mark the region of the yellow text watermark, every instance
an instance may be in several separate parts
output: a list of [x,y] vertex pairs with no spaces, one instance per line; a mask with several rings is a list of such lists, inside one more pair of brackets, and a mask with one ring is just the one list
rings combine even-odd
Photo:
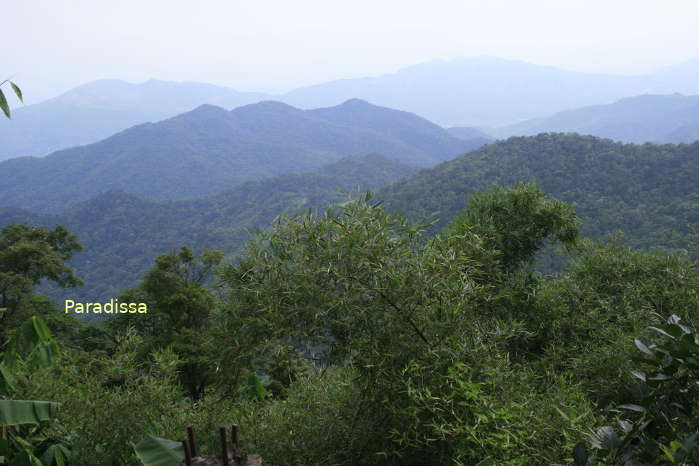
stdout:
[[84,303],[69,299],[65,300],[65,313],[73,312],[77,314],[87,314],[91,313],[96,314],[108,314],[129,313],[134,314],[136,313],[143,314],[147,313],[147,303],[129,303],[125,302],[119,303],[118,299],[113,298],[106,302],[102,303],[98,302],[90,302]]

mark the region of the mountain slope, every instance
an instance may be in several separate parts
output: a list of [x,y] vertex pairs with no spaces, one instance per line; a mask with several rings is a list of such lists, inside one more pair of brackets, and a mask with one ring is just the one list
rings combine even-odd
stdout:
[[[675,142],[677,139],[668,139],[669,134],[682,127],[699,124],[699,95],[689,96],[675,94],[673,95],[645,95],[622,99],[612,104],[587,107],[561,112],[547,118],[528,121],[519,124],[496,129],[491,132],[501,137],[507,137],[515,135],[531,135],[546,132],[573,132],[613,139],[618,141],[635,143],[659,141]],[[690,142],[685,138],[684,142]]]
[[63,150],[42,158],[23,157],[0,162],[0,205],[28,208],[45,212],[54,212],[68,205],[112,189],[121,190],[151,199],[168,199],[204,196],[246,181],[292,172],[308,171],[347,156],[379,152],[411,164],[426,166],[432,165],[480,145],[454,138],[439,127],[419,117],[359,101],[352,101],[336,107],[307,112],[278,102],[266,102],[240,107],[230,111],[208,105],[161,122],[138,125],[95,144]]
[[315,207],[321,208],[345,200],[349,192],[375,189],[415,173],[417,169],[381,155],[374,154],[360,157],[346,158],[320,169],[305,174],[289,174],[259,181],[251,181],[215,195],[198,199],[175,201],[150,201],[119,191],[106,192],[76,205],[59,215],[38,214],[15,208],[0,209],[0,226],[23,222],[51,226],[61,224],[77,235],[86,250],[73,258],[72,264],[87,284],[84,288],[68,291],[50,289],[52,296],[73,296],[94,299],[109,299],[124,287],[136,285],[158,255],[185,244],[199,249],[203,248],[222,249],[229,253],[236,251],[249,236],[248,230],[267,227],[276,216],[286,212],[293,214],[300,210]]
[[476,128],[470,127],[451,127],[447,128],[447,132],[453,136],[463,140],[484,139],[491,139],[492,141],[492,136],[481,130]]
[[699,143],[684,145],[623,144],[593,137],[567,134],[542,134],[532,137],[515,137],[489,145],[427,170],[378,192],[377,196],[393,211],[405,212],[415,219],[441,219],[435,228],[441,228],[463,210],[471,193],[487,189],[491,184],[511,185],[517,182],[537,180],[543,190],[556,198],[573,203],[583,223],[584,234],[598,238],[621,229],[632,245],[644,247],[686,247],[692,225],[699,228]]
[[13,111],[12,119],[0,121],[0,160],[21,156],[41,156],[60,149],[94,142],[140,123],[158,121],[191,110],[202,104],[212,104],[229,109],[266,99],[265,95],[257,93],[242,93],[229,88],[194,82],[169,82],[153,80],[137,85],[111,79],[92,82],[73,89],[59,96],[41,103],[19,108]]
[[677,143],[675,144],[684,143],[691,143],[699,140],[699,123],[678,127],[658,140],[660,142]]

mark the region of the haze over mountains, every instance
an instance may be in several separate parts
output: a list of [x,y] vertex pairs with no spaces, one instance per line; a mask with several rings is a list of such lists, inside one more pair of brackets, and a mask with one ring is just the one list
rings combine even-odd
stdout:
[[[45,102],[15,109],[11,120],[0,122],[0,160],[20,156],[41,156],[60,149],[95,142],[134,125],[151,121],[158,121],[191,110],[205,103],[229,109],[266,99],[262,93],[242,93],[228,88],[201,83],[187,82],[180,83],[152,80],[139,84],[132,84],[116,79],[105,79],[84,84]],[[32,91],[25,88],[25,93]]]
[[376,105],[412,112],[443,126],[499,127],[535,118],[547,117],[557,112],[593,105],[609,104],[622,98],[646,94],[699,94],[699,59],[644,75],[628,76],[573,72],[552,67],[490,57],[469,57],[447,61],[439,60],[411,66],[383,76],[340,80],[304,87],[279,95],[239,92],[228,88],[199,83],[151,81],[141,84],[131,84],[116,80],[103,80],[86,84],[48,101],[16,110],[12,121],[0,121],[0,160],[24,155],[44,155],[55,150],[94,142],[134,125],[149,121],[154,122],[193,109],[202,104],[212,104],[228,109],[265,100],[281,101],[304,109],[334,106],[354,98],[366,100]]
[[438,126],[413,114],[376,106],[354,99],[335,107],[312,110],[301,110],[279,102],[263,102],[240,107],[230,111],[209,104],[161,122],[138,125],[94,144],[59,151],[43,158],[25,157],[0,162],[0,205],[29,208],[45,212],[55,212],[71,204],[112,189],[121,190],[150,199],[171,199],[203,196],[227,189],[238,183],[293,172],[302,172],[323,166],[347,156],[378,152],[415,166],[430,166],[481,146],[485,141],[470,142],[455,138]]
[[511,136],[532,135],[545,132],[573,132],[598,136],[624,142],[672,142],[676,143],[693,142],[699,138],[699,95],[688,96],[675,94],[671,95],[646,95],[626,98],[611,104],[587,107],[561,112],[546,118],[530,120],[514,125],[488,130],[492,135],[502,138]]
[[395,73],[372,78],[339,80],[294,90],[284,96],[284,101],[302,107],[331,105],[351,97],[361,98],[377,104],[413,112],[444,126],[499,126],[531,118],[546,116],[560,111],[588,105],[611,103],[621,98],[642,94],[665,94],[672,93],[699,94],[699,59],[644,75],[628,76],[574,72],[551,67],[492,57],[467,57],[448,61],[438,60],[405,68]]

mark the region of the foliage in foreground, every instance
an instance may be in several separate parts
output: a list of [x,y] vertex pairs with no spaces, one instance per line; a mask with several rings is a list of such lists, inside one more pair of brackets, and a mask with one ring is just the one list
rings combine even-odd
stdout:
[[[152,304],[153,314],[140,321],[121,320],[87,331],[66,326],[62,362],[51,368],[28,369],[18,396],[62,403],[48,434],[72,443],[74,464],[139,465],[133,448],[147,437],[181,439],[186,424],[194,424],[202,451],[214,452],[218,425],[240,424],[242,448],[261,455],[267,464],[361,464],[547,465],[555,463],[621,464],[629,451],[640,464],[656,464],[667,449],[681,465],[682,444],[696,431],[694,415],[666,402],[686,397],[679,403],[696,404],[697,394],[684,388],[693,383],[693,361],[683,352],[699,306],[699,279],[688,257],[635,252],[619,243],[604,244],[578,240],[578,222],[570,206],[547,197],[533,184],[479,194],[441,235],[425,238],[424,227],[387,213],[368,196],[319,215],[280,219],[272,229],[257,236],[237,262],[218,271],[219,294],[203,286],[220,261],[219,253],[194,254],[188,247],[160,257],[139,288],[124,293]],[[563,274],[544,277],[531,267],[539,249],[552,241],[566,247],[576,257]],[[656,356],[636,363],[633,341],[659,315],[679,315],[669,324],[682,328],[655,326],[671,336],[643,338],[644,347]],[[604,441],[584,449],[581,442],[610,424],[623,427],[615,434],[626,447],[609,449]],[[650,392],[638,388],[629,373],[641,364]],[[673,378],[656,385],[647,382],[661,373]],[[660,422],[660,399],[671,422]],[[655,402],[633,397],[656,392]],[[181,334],[189,332],[195,339],[182,341]]]

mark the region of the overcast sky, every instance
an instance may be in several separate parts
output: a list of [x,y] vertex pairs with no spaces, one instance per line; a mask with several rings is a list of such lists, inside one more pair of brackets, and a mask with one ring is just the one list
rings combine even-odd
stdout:
[[699,57],[699,0],[348,0],[1,0],[4,34],[0,49],[4,76],[14,76],[30,103],[42,100],[85,82],[101,78],[120,78],[134,83],[150,79],[204,81],[243,90],[283,91],[300,86],[345,77],[380,75],[413,64],[438,58],[489,55],[583,71],[629,74],[640,73]]

